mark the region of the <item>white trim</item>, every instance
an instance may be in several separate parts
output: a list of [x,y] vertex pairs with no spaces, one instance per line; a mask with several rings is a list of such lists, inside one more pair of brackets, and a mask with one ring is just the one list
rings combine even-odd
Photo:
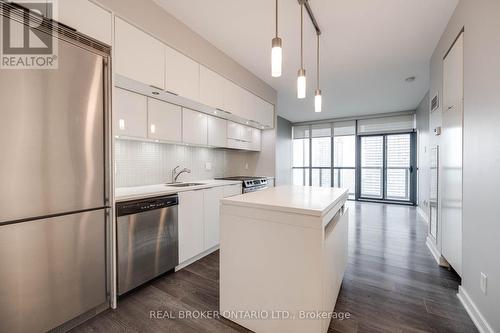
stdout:
[[433,238],[429,235],[427,237],[426,244],[431,253],[439,266],[448,267],[449,267],[449,265],[447,261],[443,258],[441,254],[438,250],[434,242]]
[[462,286],[459,286],[459,291],[457,296],[466,310],[472,320],[477,328],[481,333],[495,333],[479,310],[466,291]]
[[219,249],[219,245],[217,245],[213,247],[189,259],[181,263],[177,266],[175,268],[175,272],[176,272],[186,267],[204,257]]
[[417,206],[417,211],[422,218],[426,224],[429,224],[429,218],[428,216],[423,209],[419,206]]

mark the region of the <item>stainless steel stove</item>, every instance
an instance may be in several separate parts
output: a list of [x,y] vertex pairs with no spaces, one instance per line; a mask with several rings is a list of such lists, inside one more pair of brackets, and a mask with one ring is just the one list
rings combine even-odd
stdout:
[[239,176],[235,176],[233,177],[227,177],[217,178],[215,179],[226,180],[233,180],[242,181],[242,192],[245,193],[254,192],[260,190],[266,189],[268,186],[268,181],[267,177],[261,177]]

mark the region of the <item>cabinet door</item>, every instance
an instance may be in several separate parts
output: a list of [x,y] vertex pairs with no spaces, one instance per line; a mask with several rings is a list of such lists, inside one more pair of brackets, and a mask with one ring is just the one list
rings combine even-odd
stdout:
[[238,86],[229,80],[225,80],[224,87],[224,110],[229,112],[237,116],[243,117],[244,113],[243,112],[243,89]]
[[223,196],[224,198],[242,194],[242,184],[235,184],[233,185],[224,186],[223,188]]
[[255,104],[256,102],[255,108],[256,112],[255,115],[256,119],[255,120],[261,124],[269,128],[273,128],[274,126],[274,107],[272,104],[265,101],[260,98],[255,96],[256,99]]
[[164,78],[165,74],[165,45],[156,39],[119,18],[115,18],[115,67],[117,73],[124,76],[161,89],[165,88]]
[[208,145],[216,147],[226,147],[227,143],[227,121],[223,119],[211,116],[207,116],[208,118]]
[[112,40],[112,16],[110,12],[87,0],[73,0],[69,1],[58,1],[58,21],[73,28],[82,33],[111,46]]
[[251,127],[246,126],[242,125],[241,128],[241,135],[240,140],[247,142],[252,142],[253,136],[253,128]]
[[201,65],[200,66],[200,102],[211,107],[220,109],[224,109],[224,89],[225,79],[218,74]]
[[148,138],[176,142],[182,142],[182,137],[181,129],[182,123],[182,110],[180,106],[175,105],[148,97]]
[[188,143],[200,145],[208,145],[208,115],[195,111],[189,109],[183,108],[182,134],[183,142]]
[[231,121],[227,121],[227,138],[229,139],[240,140],[242,135],[242,125],[239,124]]
[[199,64],[186,56],[175,50],[168,47],[166,47],[166,90],[173,93],[190,99],[195,101],[199,101]]
[[197,191],[188,191],[179,193],[178,219],[179,249],[179,264],[203,252],[204,248],[204,210],[203,205],[204,199],[203,190],[199,190]]
[[257,102],[258,97],[256,96],[252,93],[246,90],[244,90],[243,107],[243,118],[248,120],[257,121],[257,109],[259,106]]
[[220,216],[220,201],[224,196],[224,191],[222,187],[216,187],[214,188],[203,190],[204,198],[204,250],[207,250],[219,244]]
[[252,138],[250,146],[250,150],[255,151],[261,151],[261,130],[253,128],[252,131]]
[[114,120],[114,131],[115,135],[118,135],[141,138],[147,138],[147,97],[142,95],[118,88],[115,88],[115,100],[114,109],[115,113]]

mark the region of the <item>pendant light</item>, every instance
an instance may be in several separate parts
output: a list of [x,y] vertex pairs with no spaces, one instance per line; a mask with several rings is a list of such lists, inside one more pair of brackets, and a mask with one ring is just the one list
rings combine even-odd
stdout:
[[276,7],[275,11],[276,15],[275,21],[276,27],[276,31],[275,38],[272,39],[272,52],[271,56],[272,60],[271,66],[272,72],[272,77],[280,77],[282,74],[282,39],[278,37],[278,0],[276,0]]
[[320,38],[320,34],[317,34],[317,88],[315,92],[315,112],[319,113],[320,112],[322,111],[322,97],[320,88]]
[[304,68],[303,61],[303,10],[304,6],[303,2],[300,3],[301,13],[301,67],[298,72],[297,85],[297,98],[302,99],[306,98],[306,72]]

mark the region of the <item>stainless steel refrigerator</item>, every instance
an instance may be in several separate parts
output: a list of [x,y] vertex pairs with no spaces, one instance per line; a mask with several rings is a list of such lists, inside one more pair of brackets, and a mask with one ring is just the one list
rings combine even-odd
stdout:
[[[107,260],[110,206],[109,83],[110,72],[109,68],[110,49],[60,26],[57,36],[58,69],[0,69],[0,332],[38,332],[47,331],[106,306],[108,299]],[[55,27],[40,27],[40,31],[54,36]]]

